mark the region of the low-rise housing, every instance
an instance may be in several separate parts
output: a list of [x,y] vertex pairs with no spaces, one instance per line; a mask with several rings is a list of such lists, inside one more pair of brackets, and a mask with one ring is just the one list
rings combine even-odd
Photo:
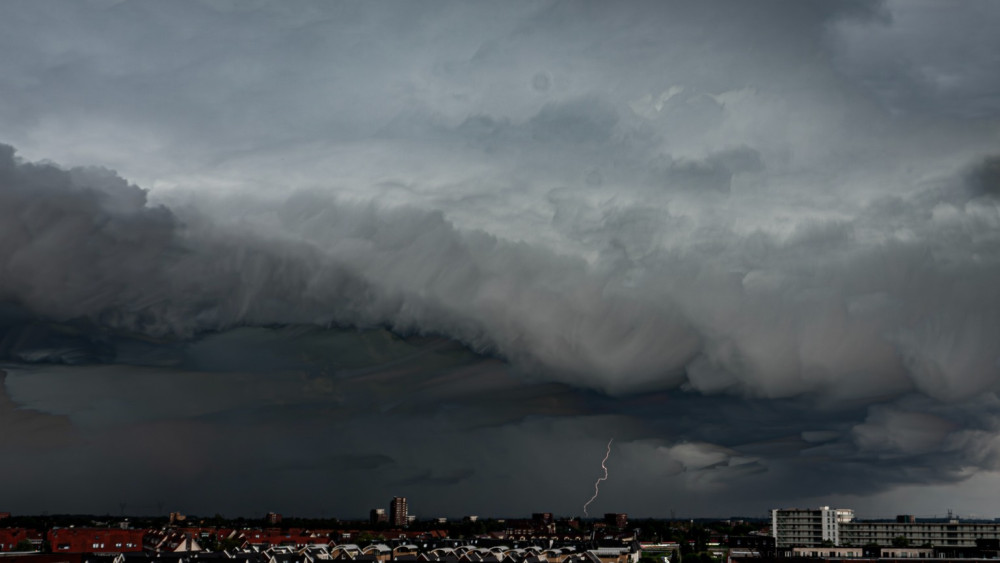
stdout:
[[54,528],[48,531],[47,538],[53,553],[111,553],[138,552],[143,550],[143,540],[146,530],[139,530],[115,528],[77,528]]

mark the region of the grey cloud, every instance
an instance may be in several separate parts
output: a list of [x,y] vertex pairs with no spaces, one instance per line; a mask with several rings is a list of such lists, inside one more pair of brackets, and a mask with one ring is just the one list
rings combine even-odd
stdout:
[[[886,2],[886,17],[866,20],[842,21],[846,36],[837,57],[838,63],[843,70],[857,77],[878,96],[881,102],[896,112],[911,115],[945,114],[951,117],[973,120],[994,115],[998,108],[996,94],[1000,85],[994,73],[986,71],[995,61],[997,38],[974,24],[978,21],[992,21],[998,17],[996,6],[989,2],[972,2],[963,10],[949,10],[946,5],[933,2],[912,4],[896,1]],[[965,29],[965,33],[941,33],[952,29]],[[937,40],[931,45],[925,39],[933,35]]]
[[442,136],[458,136],[478,148],[493,152],[502,149],[507,152],[514,151],[525,154],[530,161],[534,151],[527,147],[534,146],[548,152],[577,154],[581,151],[586,152],[604,151],[621,141],[615,137],[620,136],[618,111],[610,103],[593,96],[585,96],[556,102],[548,102],[529,118],[521,123],[512,122],[510,118],[479,114],[468,117],[452,129],[434,122],[434,116],[423,116],[423,125],[418,120],[411,125],[417,127],[421,137],[426,138],[427,130],[436,126]]
[[581,99],[562,104],[546,104],[528,123],[528,127],[534,140],[541,143],[591,143],[601,145],[610,141],[618,118],[613,108],[594,99]]
[[[89,143],[63,146],[81,158],[107,157],[116,143],[127,142],[158,172],[176,171],[177,162],[208,168],[249,151],[318,141],[367,139],[404,114],[423,111],[451,124],[478,112],[522,124],[535,114],[536,133],[546,138],[584,126],[603,139],[614,115],[597,94],[616,84],[655,95],[677,84],[716,94],[755,83],[785,81],[783,67],[823,50],[826,25],[847,16],[861,19],[879,12],[877,5],[858,3],[788,5],[778,2],[750,10],[738,4],[693,6],[682,3],[637,3],[624,10],[605,6],[525,3],[496,7],[441,3],[424,9],[397,3],[374,7],[351,3],[334,6],[304,1],[296,11],[269,3],[228,11],[196,1],[162,6],[128,2],[109,6],[67,4],[55,13],[36,15],[31,4],[11,6],[4,30],[6,45],[25,54],[3,72],[11,96],[0,111],[22,131],[87,135]],[[594,100],[598,111],[566,128],[569,105],[580,99]],[[544,97],[531,84],[536,75],[551,77]],[[111,164],[135,179],[130,159],[115,160]],[[714,37],[711,49],[697,43],[698,37]],[[163,177],[146,168],[140,178]],[[226,135],[226,142],[195,140]],[[29,136],[10,138],[23,148]],[[689,128],[681,126],[677,135],[690,135]],[[716,17],[722,8],[733,17]],[[115,32],[92,33],[107,26]],[[618,113],[625,103],[613,101]]]
[[862,450],[877,452],[881,456],[897,455],[901,452],[910,455],[940,450],[949,433],[955,430],[956,424],[931,414],[873,407],[866,422],[853,428],[855,439]]
[[760,154],[752,148],[744,146],[711,154],[703,160],[675,159],[668,156],[662,156],[655,161],[651,167],[654,178],[669,188],[679,189],[704,190],[726,193],[730,192],[733,174],[743,172],[757,172],[764,169]]

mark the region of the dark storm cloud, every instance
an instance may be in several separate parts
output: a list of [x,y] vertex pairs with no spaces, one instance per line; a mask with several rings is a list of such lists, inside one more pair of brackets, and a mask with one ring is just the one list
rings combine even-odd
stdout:
[[966,181],[973,195],[982,195],[994,197],[1000,196],[1000,156],[993,155],[984,158],[979,162],[974,164],[968,173]]
[[457,484],[470,478],[475,472],[471,469],[467,468],[440,475],[435,475],[432,471],[427,471],[399,482],[398,485],[403,486],[433,486],[437,487],[444,486],[452,486]]
[[[368,466],[382,483],[406,483],[428,502],[443,487],[509,511],[526,508],[494,492],[534,478],[531,494],[563,507],[592,476],[561,480],[538,472],[538,455],[583,468],[613,435],[629,477],[607,490],[640,512],[661,506],[623,482],[655,483],[656,493],[691,508],[715,494],[747,507],[819,496],[879,492],[907,483],[953,483],[997,466],[1000,213],[997,203],[995,81],[990,73],[993,8],[983,3],[945,10],[962,34],[930,23],[941,5],[857,2],[436,4],[281,4],[208,1],[68,3],[46,12],[32,3],[5,5],[0,46],[23,55],[0,61],[0,117],[11,142],[31,157],[18,160],[7,146],[0,156],[0,354],[16,364],[63,364],[117,392],[120,403],[90,409],[80,397],[100,398],[85,388],[61,395],[25,382],[47,380],[40,371],[17,380],[15,399],[104,436],[106,425],[138,419],[189,463],[177,490],[254,459],[223,462],[212,454],[231,440],[250,451],[256,443],[236,430],[242,424],[275,441],[290,434],[306,453],[273,452],[289,477],[269,499],[300,492],[329,473],[347,477]],[[219,385],[175,415],[141,391],[202,380]],[[138,450],[130,468],[163,463],[154,447]],[[360,490],[342,497],[357,512],[370,502]],[[62,167],[39,159],[119,168]],[[226,394],[224,383],[246,389],[245,399]],[[942,40],[925,41],[930,25]]]
[[998,9],[992,2],[979,0],[971,2],[961,10],[951,10],[947,4],[935,2],[906,3],[895,0],[887,3],[887,17],[845,27],[842,46],[838,53],[838,62],[843,70],[860,79],[890,110],[915,116],[944,115],[972,120],[995,117],[1000,105],[1000,79],[988,69],[997,63],[996,53],[1000,43],[996,37],[973,22],[983,19],[995,21]]
[[392,465],[395,461],[390,457],[383,454],[372,454],[356,455],[346,454],[338,455],[334,454],[320,459],[311,458],[304,462],[295,462],[279,464],[277,469],[282,470],[298,469],[303,470],[313,470],[317,469],[334,472],[340,472],[348,470],[371,472]]

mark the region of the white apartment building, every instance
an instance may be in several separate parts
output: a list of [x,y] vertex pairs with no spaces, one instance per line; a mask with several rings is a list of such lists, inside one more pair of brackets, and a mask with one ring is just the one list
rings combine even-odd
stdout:
[[929,522],[925,521],[893,522],[880,521],[874,522],[855,522],[841,529],[841,545],[863,546],[868,545],[891,546],[899,539],[905,540],[905,544],[911,547],[931,546],[938,547],[976,547],[976,539],[1000,540],[1000,522],[967,521],[963,522],[957,518],[945,521]]
[[916,548],[923,547],[975,547],[979,539],[1000,541],[1000,521],[962,521],[956,518],[936,521],[918,520],[911,516],[899,516],[896,521],[855,521],[853,509],[834,509],[824,506],[817,509],[775,509],[771,510],[772,532],[777,549],[827,547],[861,547],[875,545],[887,548],[892,546]]
[[775,509],[771,510],[772,532],[778,549],[792,547],[821,547],[826,542],[833,546],[841,545],[841,537],[840,533],[841,525],[852,521],[854,517],[853,509],[832,509],[826,505],[817,509]]

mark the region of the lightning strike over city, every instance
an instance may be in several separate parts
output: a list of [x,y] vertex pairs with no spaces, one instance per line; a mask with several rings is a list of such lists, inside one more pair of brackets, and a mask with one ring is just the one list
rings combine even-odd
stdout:
[[588,508],[590,504],[596,500],[600,491],[600,483],[608,479],[609,474],[606,464],[611,452],[611,447],[613,440],[613,438],[608,441],[605,457],[601,460],[601,467],[604,474],[595,481],[594,486],[594,494],[583,506],[583,511],[585,516],[589,516]]

